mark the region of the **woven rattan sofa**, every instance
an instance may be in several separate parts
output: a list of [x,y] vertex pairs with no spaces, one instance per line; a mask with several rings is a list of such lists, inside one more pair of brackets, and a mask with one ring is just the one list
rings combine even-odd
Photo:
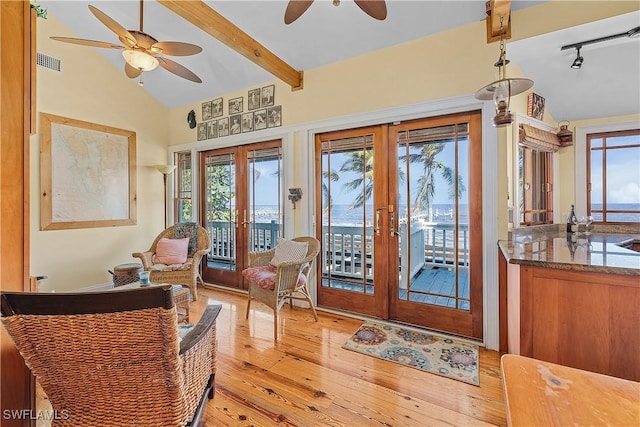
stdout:
[[199,276],[201,258],[206,256],[210,249],[210,237],[206,229],[200,226],[196,226],[197,232],[197,244],[194,252],[183,265],[175,266],[158,266],[158,264],[154,264],[154,256],[158,242],[161,238],[174,239],[176,226],[170,226],[159,234],[155,239],[150,248],[144,252],[138,252],[132,253],[132,256],[141,259],[144,271],[151,271],[150,280],[157,283],[182,284],[190,288],[193,301],[197,300],[197,283]]
[[200,322],[179,342],[177,316],[170,285],[130,290],[120,290],[98,293],[1,293],[2,322],[29,367],[48,397],[56,416],[52,426],[146,426],[186,426],[197,425],[207,398],[213,398],[216,363],[216,336],[215,321],[221,306],[207,306]]

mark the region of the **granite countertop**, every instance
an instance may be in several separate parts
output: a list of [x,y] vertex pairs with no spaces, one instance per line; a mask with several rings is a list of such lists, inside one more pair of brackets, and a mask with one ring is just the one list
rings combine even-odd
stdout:
[[605,233],[595,232],[589,235],[582,234],[578,235],[557,231],[551,231],[544,233],[534,232],[515,235],[508,241],[498,241],[499,247],[509,263],[516,264],[579,271],[588,271],[629,275],[640,275],[640,253],[631,249],[620,246],[635,241],[640,242],[640,234],[622,233]]

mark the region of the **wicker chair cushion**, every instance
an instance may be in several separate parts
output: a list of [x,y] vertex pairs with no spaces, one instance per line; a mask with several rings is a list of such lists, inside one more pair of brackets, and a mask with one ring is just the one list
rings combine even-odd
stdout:
[[277,266],[281,263],[301,260],[305,258],[307,254],[308,246],[308,242],[298,242],[279,238],[276,246],[274,255],[270,262],[271,266]]
[[190,270],[192,263],[192,259],[187,259],[187,262],[180,264],[170,264],[156,263],[151,266],[151,271],[163,271],[161,272],[170,271],[177,271]]
[[[247,280],[252,281],[262,288],[271,290],[275,289],[276,267],[270,265],[268,266],[262,266],[250,267],[243,270],[242,274]],[[306,276],[302,274],[299,274],[296,286],[298,288],[306,286]]]
[[181,264],[187,262],[187,257],[189,241],[189,238],[175,239],[161,238],[156,245],[156,251],[154,255],[154,264]]

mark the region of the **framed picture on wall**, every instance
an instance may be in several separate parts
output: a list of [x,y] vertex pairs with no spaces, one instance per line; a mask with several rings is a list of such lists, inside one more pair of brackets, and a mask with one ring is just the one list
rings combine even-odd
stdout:
[[527,112],[528,116],[541,120],[543,119],[544,112],[545,106],[545,99],[541,96],[532,92],[528,96],[528,101]]
[[206,140],[208,131],[207,128],[207,123],[205,122],[201,122],[203,123],[198,123],[197,128],[197,140],[199,141]]
[[267,126],[267,121],[266,117],[267,113],[266,109],[261,109],[253,112],[254,116],[254,129],[257,130],[265,129]]
[[223,98],[217,98],[212,101],[212,118],[214,118],[219,117],[223,115]]
[[238,115],[234,115],[230,116],[230,134],[234,135],[237,134],[241,133],[241,114],[236,114]]
[[259,89],[256,89],[248,91],[248,109],[249,111],[259,109],[261,105],[260,102],[261,94],[261,90]]
[[214,120],[207,122],[207,134],[209,139],[217,138],[218,136],[217,124],[217,120]]
[[281,106],[274,106],[276,107],[271,107],[267,109],[267,126],[268,128],[277,127],[281,126]]
[[228,116],[217,120],[218,132],[218,137],[222,137],[230,135],[229,134],[229,120]]
[[230,115],[240,113],[244,112],[243,111],[243,100],[242,96],[237,98],[231,99],[229,101],[229,113]]
[[266,107],[273,106],[274,104],[274,85],[268,85],[270,86],[263,87],[261,91],[261,105],[262,107]]
[[206,121],[211,119],[213,117],[212,114],[212,101],[209,101],[202,103],[202,121]]
[[242,132],[244,133],[253,131],[254,123],[254,115],[251,111],[242,115]]

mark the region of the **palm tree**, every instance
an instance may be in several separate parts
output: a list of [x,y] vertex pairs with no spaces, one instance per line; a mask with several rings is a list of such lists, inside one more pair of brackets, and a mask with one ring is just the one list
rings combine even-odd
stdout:
[[[450,200],[456,199],[456,181],[458,198],[462,197],[462,193],[467,190],[460,175],[456,179],[453,169],[440,160],[435,159],[445,148],[447,142],[431,142],[422,144],[421,148],[419,153],[409,154],[409,163],[422,163],[424,172],[418,180],[419,188],[415,200],[415,211],[429,212],[435,192],[435,188],[434,179],[437,171],[449,186],[448,195]],[[401,156],[400,160],[406,159],[406,156]]]
[[344,184],[343,189],[348,192],[359,191],[358,195],[349,206],[348,209],[352,209],[363,206],[366,201],[373,195],[373,149],[366,150],[351,151],[344,154],[347,158],[342,165],[340,169],[341,172],[353,172],[359,175],[356,178]]
[[327,213],[331,210],[332,206],[332,198],[329,192],[329,182],[335,182],[339,181],[339,174],[333,170],[328,170],[326,171],[322,171],[322,180],[321,187],[322,185],[323,211],[323,215]]

